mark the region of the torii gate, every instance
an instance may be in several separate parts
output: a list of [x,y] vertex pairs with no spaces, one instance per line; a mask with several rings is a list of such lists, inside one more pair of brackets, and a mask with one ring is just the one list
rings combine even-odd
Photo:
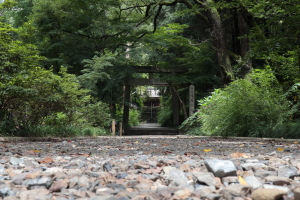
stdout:
[[[151,66],[132,66],[134,72],[139,73],[149,73],[149,79],[133,79],[128,82],[129,83],[124,83],[124,103],[123,118],[123,122],[124,128],[128,127],[129,117],[129,107],[128,102],[130,102],[130,87],[134,85],[142,86],[142,85],[163,86],[171,86],[167,82],[156,79],[153,79],[153,73],[171,73],[174,77],[178,73],[186,72],[186,70],[180,69],[159,70],[155,67]],[[177,96],[173,90],[171,90],[172,92],[172,100],[173,120],[173,124],[175,127],[179,126],[179,100]],[[190,98],[195,95],[194,94],[190,94]],[[193,102],[193,106],[194,104],[194,100],[192,100]],[[190,109],[191,111],[191,107],[190,105]]]

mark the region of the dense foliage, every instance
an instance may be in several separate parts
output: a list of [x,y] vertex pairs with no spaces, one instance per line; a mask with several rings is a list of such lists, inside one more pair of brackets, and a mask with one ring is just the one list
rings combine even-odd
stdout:
[[[87,90],[81,88],[75,76],[67,73],[65,68],[62,67],[58,74],[54,74],[51,70],[47,70],[40,66],[40,62],[46,59],[38,55],[38,51],[34,45],[25,43],[19,40],[13,39],[13,37],[17,37],[19,30],[15,29],[4,23],[0,22],[0,38],[1,46],[0,59],[0,70],[1,74],[0,81],[0,116],[1,122],[0,126],[1,134],[9,134],[23,136],[41,135],[42,133],[37,134],[33,133],[35,128],[49,125],[58,127],[63,130],[62,127],[73,125],[83,126],[108,127],[107,121],[109,117],[107,109],[98,103],[96,104],[91,104],[90,97]],[[79,134],[75,131],[69,131],[70,133],[58,131],[54,131],[50,134],[44,135],[56,135],[65,136]],[[92,114],[96,111],[103,114]],[[99,119],[94,119],[96,115]]]
[[[259,0],[254,1],[196,0],[168,0],[164,1],[148,0],[101,0],[5,0],[0,5],[0,123],[1,133],[16,135],[54,135],[59,132],[63,135],[77,135],[79,131],[87,135],[101,134],[108,128],[112,117],[122,122],[123,105],[131,105],[129,125],[136,125],[140,120],[143,97],[137,96],[133,85],[131,91],[132,100],[128,102],[124,101],[123,86],[133,78],[150,78],[147,74],[135,74],[130,66],[151,66],[164,71],[175,69],[183,73],[165,73],[155,74],[153,78],[168,82],[169,88],[160,88],[162,107],[158,116],[159,122],[164,125],[172,126],[172,107],[171,94],[175,95],[180,103],[180,121],[193,134],[251,136],[298,137],[295,130],[299,127],[300,111],[299,85],[300,79],[300,53],[299,1]],[[188,101],[188,89],[191,84],[195,86],[195,97],[201,103],[195,115],[187,119]]]

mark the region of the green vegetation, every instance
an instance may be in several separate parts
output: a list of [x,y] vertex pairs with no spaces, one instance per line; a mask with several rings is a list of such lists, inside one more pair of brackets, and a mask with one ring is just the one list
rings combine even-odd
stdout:
[[[299,23],[300,17],[299,0],[291,1],[271,1],[259,0],[254,2],[249,0],[239,1],[211,0],[168,0],[164,1],[146,0],[123,0],[119,1],[111,0],[4,0],[0,7],[0,135],[17,136],[75,136],[84,135],[95,136],[109,133],[111,120],[123,121],[123,105],[130,105],[128,125],[133,126],[140,122],[143,99],[135,88],[131,86],[131,101],[124,100],[124,85],[134,78],[145,78],[149,75],[134,73],[132,66],[150,66],[159,71],[181,70],[183,73],[154,73],[153,78],[169,83],[169,88],[160,87],[161,109],[158,115],[158,122],[165,126],[173,126],[172,94],[175,95],[180,105],[180,121],[182,128],[190,134],[201,135],[276,137],[299,138],[298,128],[300,123],[300,30]],[[189,85],[195,85],[195,98],[200,102],[195,115],[187,118]]]
[[226,87],[222,89],[217,89],[209,96],[199,101],[199,108],[198,112],[188,119],[182,124],[182,128],[187,130],[190,134],[201,135],[224,136],[260,137],[273,137],[296,138],[299,136],[298,129],[300,123],[296,120],[292,120],[292,117],[299,119],[296,115],[299,111],[297,107],[298,103],[292,106],[286,97],[290,95],[292,89],[285,95],[271,70],[255,70],[244,78],[232,82]]
[[[87,90],[81,88],[75,76],[66,72],[66,68],[62,67],[58,74],[54,74],[51,70],[47,70],[40,66],[40,62],[46,59],[38,55],[37,49],[34,45],[22,42],[21,40],[14,40],[20,30],[15,29],[5,23],[0,22],[1,60],[0,73],[1,71],[0,84],[0,113],[1,123],[0,127],[1,135],[26,136],[74,136],[84,134],[89,127],[102,127],[102,129],[109,126],[107,122],[110,118],[107,106],[102,105],[100,102],[93,104]],[[93,130],[91,135],[95,135],[98,131]]]

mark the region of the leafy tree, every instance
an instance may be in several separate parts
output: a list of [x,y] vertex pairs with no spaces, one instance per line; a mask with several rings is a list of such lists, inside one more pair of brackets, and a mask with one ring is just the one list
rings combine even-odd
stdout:
[[[25,43],[19,40],[12,39],[20,30],[13,28],[5,23],[0,22],[0,70],[1,74],[0,79],[0,106],[1,132],[12,133],[10,134],[25,136],[30,133],[25,131],[32,126],[37,126],[44,124],[57,125],[57,123],[66,125],[74,123],[77,123],[79,108],[89,104],[91,97],[87,95],[88,91],[81,88],[75,76],[67,73],[65,68],[61,68],[59,74],[54,74],[51,70],[47,70],[40,66],[40,62],[44,60],[44,57],[39,56],[37,49],[34,45]],[[53,119],[51,123],[52,116],[59,120],[54,123]],[[86,119],[88,123],[94,123],[93,120]],[[102,112],[105,113],[105,109],[101,108]],[[105,125],[99,121],[100,124]]]

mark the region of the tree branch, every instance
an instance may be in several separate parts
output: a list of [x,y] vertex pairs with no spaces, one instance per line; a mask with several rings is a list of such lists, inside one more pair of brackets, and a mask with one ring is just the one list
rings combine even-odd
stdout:
[[155,33],[157,28],[157,20],[159,16],[163,6],[161,5],[159,5],[159,9],[158,9],[157,13],[154,18],[154,28],[153,33]]
[[66,30],[62,30],[62,32],[63,32],[76,35],[87,38],[92,39],[104,39],[112,37],[115,37],[126,32],[127,31],[121,31],[117,33],[109,35],[107,34],[108,35],[97,36],[99,37],[94,37],[90,35],[87,35],[76,32],[74,32]]

